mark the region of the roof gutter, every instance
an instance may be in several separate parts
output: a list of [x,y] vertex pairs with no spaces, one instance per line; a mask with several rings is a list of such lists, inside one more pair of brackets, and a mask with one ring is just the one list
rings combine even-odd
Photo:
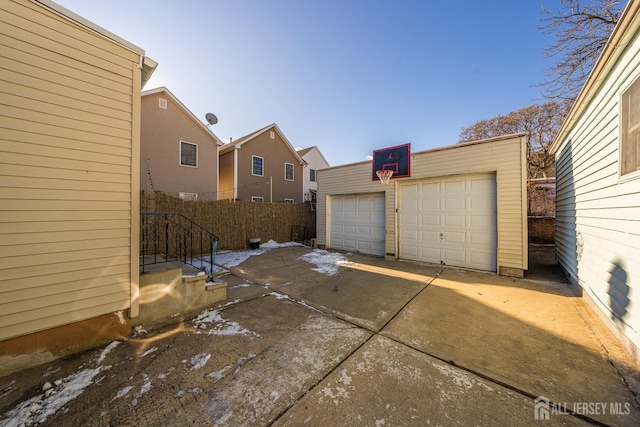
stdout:
[[555,154],[564,140],[568,132],[575,124],[581,116],[615,64],[617,60],[623,52],[637,32],[640,27],[640,19],[637,18],[640,11],[640,1],[631,0],[624,10],[618,23],[610,36],[605,48],[590,73],[583,87],[568,114],[550,149],[551,154]]

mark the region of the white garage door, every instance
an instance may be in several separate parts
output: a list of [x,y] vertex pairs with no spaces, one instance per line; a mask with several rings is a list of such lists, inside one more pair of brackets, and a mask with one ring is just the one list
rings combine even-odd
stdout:
[[497,240],[496,185],[494,175],[469,175],[403,183],[399,190],[399,258],[492,271],[496,271]]
[[385,246],[385,200],[384,193],[331,196],[331,220],[330,247],[336,249],[361,252],[361,253],[384,256]]

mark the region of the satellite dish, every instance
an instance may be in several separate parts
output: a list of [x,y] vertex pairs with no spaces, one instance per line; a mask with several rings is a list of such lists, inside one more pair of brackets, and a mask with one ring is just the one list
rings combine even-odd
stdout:
[[209,125],[214,125],[218,122],[218,118],[212,113],[207,113],[205,116],[206,119]]

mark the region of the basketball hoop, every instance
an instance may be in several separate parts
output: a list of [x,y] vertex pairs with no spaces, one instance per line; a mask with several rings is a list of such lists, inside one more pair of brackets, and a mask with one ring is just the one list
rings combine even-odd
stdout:
[[382,184],[388,184],[394,172],[394,171],[389,169],[387,170],[378,170],[377,169],[376,174]]

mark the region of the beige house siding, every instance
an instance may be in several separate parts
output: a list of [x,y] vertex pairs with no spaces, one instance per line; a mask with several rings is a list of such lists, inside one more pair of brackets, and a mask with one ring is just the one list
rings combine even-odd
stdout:
[[[195,120],[190,113],[174,100],[173,96],[166,92],[155,89],[143,92],[142,101],[141,138],[141,165],[140,176],[141,188],[146,191],[160,191],[178,196],[181,193],[197,193],[199,200],[203,199],[214,200],[218,198],[218,177],[217,140],[203,125]],[[180,141],[197,145],[197,167],[180,165]],[[160,108],[159,103],[160,98],[166,101],[166,109]]]
[[3,69],[0,78],[2,96],[0,138],[0,340],[6,339],[127,309],[135,316],[137,310],[138,256],[139,125],[142,52],[136,52],[33,2],[20,0],[0,2],[0,59]]
[[236,187],[234,177],[234,153],[233,151],[227,154],[219,156],[219,190],[218,199],[233,199],[235,196],[234,188]]
[[317,232],[318,244],[326,245],[331,230],[327,213],[331,210],[328,204],[331,195],[385,192],[385,210],[386,226],[385,252],[389,258],[397,258],[396,192],[398,183],[413,180],[459,175],[482,174],[495,174],[497,189],[497,260],[498,272],[504,274],[518,273],[528,268],[527,251],[526,182],[525,153],[525,136],[515,135],[420,152],[411,153],[411,178],[392,179],[389,185],[383,185],[378,181],[371,181],[371,161],[328,168],[318,172]]
[[[222,147],[220,156],[221,196],[232,199],[231,190],[235,188],[235,197],[240,200],[251,200],[252,196],[263,197],[265,202],[281,202],[288,198],[297,203],[303,202],[303,164],[289,143],[283,139],[280,133],[274,125],[261,133],[246,140],[235,146]],[[263,157],[263,176],[257,176],[252,174],[252,156]],[[293,164],[294,178],[291,182],[285,179],[285,163]],[[232,184],[235,167],[237,176],[237,183]],[[234,155],[238,157],[234,166]],[[273,183],[269,182],[272,177]]]

